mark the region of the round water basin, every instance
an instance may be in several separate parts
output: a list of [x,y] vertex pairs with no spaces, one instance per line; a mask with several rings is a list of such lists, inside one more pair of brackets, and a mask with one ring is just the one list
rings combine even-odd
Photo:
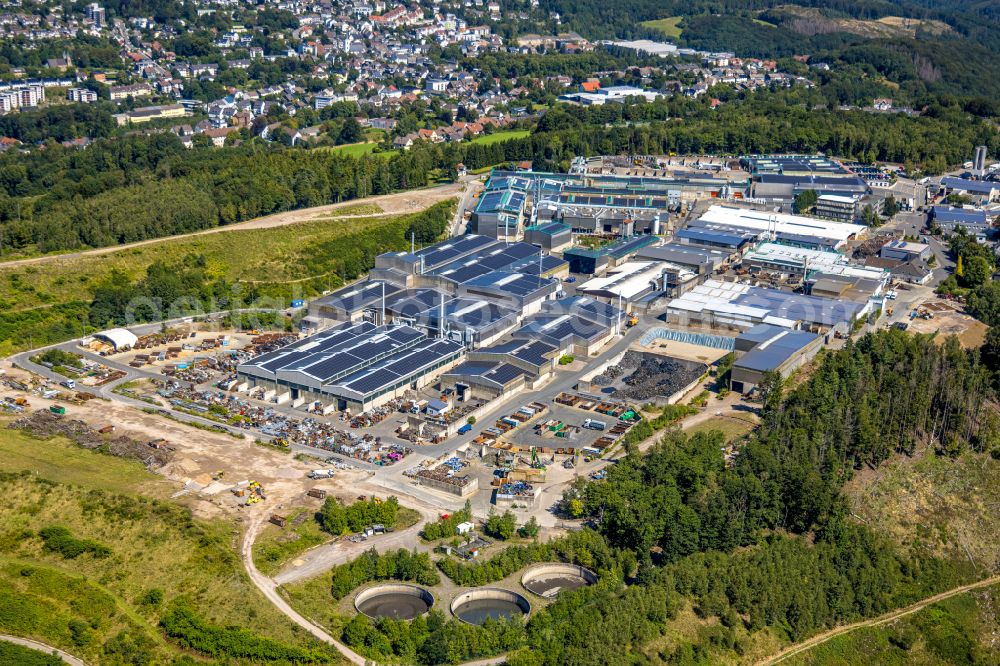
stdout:
[[481,625],[488,619],[508,619],[526,615],[530,612],[530,604],[526,598],[517,593],[497,588],[478,588],[457,596],[451,605],[451,611],[459,619],[472,625]]
[[387,584],[366,589],[358,594],[355,600],[355,606],[358,611],[373,619],[388,618],[403,620],[411,620],[429,611],[434,602],[433,596],[426,590],[415,585],[399,584]]
[[538,565],[529,569],[522,575],[521,583],[528,591],[548,599],[553,598],[563,591],[575,589],[596,583],[598,578],[595,573],[588,569],[572,564],[555,563]]

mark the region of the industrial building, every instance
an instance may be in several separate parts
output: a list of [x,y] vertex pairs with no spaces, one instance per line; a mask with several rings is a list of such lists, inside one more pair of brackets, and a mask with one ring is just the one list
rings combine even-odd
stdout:
[[740,393],[747,393],[760,384],[767,372],[778,372],[782,377],[786,377],[814,357],[822,346],[822,337],[814,333],[800,330],[791,330],[780,326],[760,324],[740,334],[735,341],[735,358],[730,375],[730,389]]
[[515,339],[537,340],[554,347],[562,353],[579,356],[588,356],[607,344],[623,326],[624,313],[618,308],[591,298],[578,296],[545,302],[540,312],[526,319],[522,327],[512,334]]
[[946,194],[955,194],[968,196],[978,203],[985,204],[1000,201],[1000,182],[981,180],[969,180],[956,177],[946,177],[941,178],[941,185]]
[[806,174],[787,174],[765,173],[755,177],[752,193],[753,198],[775,201],[789,202],[805,191],[814,191],[820,195],[831,195],[861,197],[868,193],[869,187],[865,180],[853,174],[824,175]]
[[548,222],[530,226],[525,229],[525,241],[538,246],[550,252],[559,252],[572,244],[572,229],[569,225],[558,222]]
[[689,271],[697,276],[706,276],[725,266],[731,258],[731,254],[726,251],[710,248],[704,248],[693,245],[676,242],[671,242],[660,245],[648,246],[641,249],[635,255],[635,261],[659,261],[674,265]]
[[850,240],[860,237],[866,230],[865,226],[802,216],[752,210],[722,205],[713,205],[699,218],[700,222],[714,224],[763,234],[788,245],[820,249],[837,249]]
[[237,375],[245,389],[264,388],[264,399],[275,398],[278,403],[290,401],[293,406],[309,404],[356,412],[367,411],[403,394],[407,390],[420,388],[432,382],[441,371],[454,365],[464,354],[464,347],[456,341],[429,337],[410,326],[376,326],[368,321],[355,324],[347,324],[312,335],[273,352],[260,355],[237,367]]
[[763,243],[746,254],[743,259],[743,266],[751,268],[808,277],[818,273],[829,275],[868,279],[884,283],[888,275],[883,270],[854,264],[847,256],[835,251],[810,249],[773,243]]
[[856,196],[846,196],[830,194],[824,194],[817,197],[815,208],[815,214],[819,217],[850,223],[854,222],[858,217],[859,198]]
[[820,174],[836,174],[843,175],[851,173],[843,165],[822,155],[762,155],[748,156],[741,159],[741,164],[749,171],[755,175],[770,174],[797,175]]
[[667,320],[675,323],[745,329],[764,323],[790,328],[803,328],[823,332],[838,328],[845,331],[860,317],[867,315],[873,308],[872,303],[830,299],[816,296],[793,293],[741,283],[708,280],[669,302],[666,311]]
[[632,261],[610,270],[605,276],[594,278],[577,287],[577,292],[611,303],[617,303],[627,310],[631,310],[631,305],[653,294],[659,295],[695,280],[697,275],[686,268],[660,261]]
[[380,254],[369,281],[347,287],[310,303],[308,322],[318,332],[278,350],[254,358],[236,368],[241,390],[264,388],[264,398],[331,411],[366,411],[439,380],[486,399],[547,379],[562,353],[589,355],[611,340],[621,326],[622,314],[617,308],[586,297],[561,298],[560,282],[544,274],[549,270],[564,270],[565,263],[526,243],[504,243],[477,234],[441,242],[415,251]]
[[563,252],[563,259],[568,263],[570,272],[579,274],[596,275],[627,261],[643,248],[649,246],[657,244],[660,240],[655,236],[631,236],[621,238],[595,248],[589,247],[571,247]]
[[[736,180],[700,175],[678,178],[513,171],[494,170],[472,214],[471,223],[476,233],[509,240],[520,238],[525,231],[519,225],[535,226],[547,222],[561,222],[577,233],[604,233],[617,235],[656,234],[664,227],[670,212],[679,210],[683,204],[710,198],[744,198],[750,193],[750,179]],[[545,246],[536,235],[531,242]]]
[[730,260],[740,255],[746,248],[755,243],[763,236],[763,232],[759,231],[721,224],[713,223],[703,219],[697,219],[689,222],[686,228],[678,230],[675,236],[676,242],[682,245],[711,249],[726,253]]
[[961,208],[944,205],[932,206],[931,213],[931,218],[942,231],[948,234],[955,233],[959,228],[981,240],[985,240],[988,236],[992,229],[986,210],[970,208]]

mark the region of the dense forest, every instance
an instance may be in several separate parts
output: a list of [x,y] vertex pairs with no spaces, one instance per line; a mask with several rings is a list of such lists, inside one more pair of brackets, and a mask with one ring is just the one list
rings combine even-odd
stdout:
[[[507,662],[515,666],[659,663],[710,663],[720,654],[743,654],[752,646],[754,632],[766,628],[784,640],[798,641],[831,625],[881,613],[983,574],[963,562],[935,559],[919,548],[901,549],[852,519],[839,489],[858,469],[876,467],[896,451],[906,455],[928,445],[944,456],[958,456],[969,450],[999,453],[1000,443],[985,369],[978,363],[978,353],[962,350],[952,338],[941,345],[930,336],[911,336],[894,330],[871,334],[837,352],[823,353],[812,375],[785,395],[780,378],[772,377],[765,387],[762,425],[750,435],[734,465],[726,466],[721,452],[722,434],[672,431],[644,456],[631,449],[603,481],[578,482],[566,498],[581,497],[596,527],[546,544],[510,547],[489,560],[463,565],[446,558],[438,567],[460,585],[475,585],[497,580],[533,561],[558,559],[580,563],[599,571],[601,583],[560,596],[554,604],[532,615],[524,627],[504,623],[472,629],[438,615],[412,623],[355,619],[344,629],[344,640],[372,658],[396,657],[425,664],[452,662],[515,647]],[[718,618],[691,640],[655,641],[688,604],[700,618]]]

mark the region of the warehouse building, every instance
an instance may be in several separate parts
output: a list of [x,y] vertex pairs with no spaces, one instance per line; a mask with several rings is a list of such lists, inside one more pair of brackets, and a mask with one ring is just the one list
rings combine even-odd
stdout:
[[265,399],[276,398],[279,403],[290,401],[293,406],[320,403],[325,406],[333,405],[338,410],[367,411],[403,394],[406,390],[417,389],[432,382],[441,370],[451,367],[464,356],[464,345],[451,340],[431,338],[409,326],[376,326],[368,322],[349,324],[304,338],[273,352],[260,355],[237,367],[237,375],[247,389],[263,388]]
[[676,242],[682,245],[715,250],[726,253],[730,260],[738,256],[751,245],[758,242],[763,237],[763,232],[726,225],[713,223],[706,220],[697,219],[689,222],[686,228],[678,230],[675,235]]
[[878,255],[885,259],[889,259],[901,261],[909,261],[915,259],[925,261],[929,260],[932,255],[931,247],[927,244],[906,241],[904,240],[892,240],[883,245]]
[[847,256],[838,252],[789,246],[775,243],[764,243],[746,254],[743,259],[743,266],[755,269],[808,277],[818,273],[848,277],[868,279],[884,283],[887,277],[884,270],[854,264]]
[[755,177],[752,197],[759,199],[786,202],[791,202],[797,196],[806,191],[814,191],[819,195],[833,195],[859,198],[868,193],[869,187],[865,180],[853,174],[827,174],[823,175],[809,174],[781,174],[765,173]]
[[568,262],[570,272],[579,274],[596,275],[627,261],[643,248],[658,243],[658,237],[648,235],[627,237],[616,240],[597,248],[579,247],[572,247],[563,252],[563,259]]
[[954,177],[942,177],[941,185],[946,194],[955,194],[968,196],[980,204],[994,203],[1000,200],[1000,182],[979,180],[970,180]]
[[788,377],[791,373],[814,357],[822,347],[822,337],[814,333],[800,330],[790,330],[784,327],[766,324],[760,324],[740,334],[735,340],[735,353],[737,357],[734,361],[730,376],[730,390],[741,393],[748,393],[761,383],[766,373],[777,372],[783,377]]
[[525,231],[525,241],[550,252],[558,252],[572,244],[572,230],[569,225],[558,222],[548,222],[527,227]]
[[730,254],[725,251],[688,245],[676,242],[670,242],[660,245],[643,247],[635,256],[635,261],[659,261],[678,266],[699,276],[708,275],[721,268],[729,261]]
[[969,208],[961,208],[950,206],[941,205],[931,207],[931,218],[938,227],[946,234],[953,234],[960,229],[982,241],[987,239],[992,230],[990,222],[985,210]]
[[700,217],[701,221],[764,234],[785,244],[820,249],[837,249],[850,240],[860,237],[867,230],[864,226],[808,217],[737,208],[731,206],[713,205]]
[[659,294],[694,281],[698,275],[683,267],[658,261],[643,262],[639,261],[629,262],[610,270],[605,276],[594,278],[577,287],[577,292],[612,303],[616,303],[628,311],[633,303],[637,302],[652,294]]
[[872,302],[861,303],[849,300],[837,300],[788,292],[740,283],[709,280],[667,303],[666,318],[671,323],[745,329],[764,323],[791,328],[804,328],[824,333],[832,329],[848,330],[858,318],[867,315],[872,309]]

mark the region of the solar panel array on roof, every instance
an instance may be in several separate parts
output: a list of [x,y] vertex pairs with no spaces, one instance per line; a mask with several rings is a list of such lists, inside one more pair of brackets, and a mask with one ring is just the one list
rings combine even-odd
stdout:
[[423,248],[415,253],[418,262],[423,256],[423,264],[425,272],[432,270],[446,263],[450,262],[494,244],[495,240],[482,235],[470,234]]
[[552,301],[548,301],[543,304],[543,311],[552,314],[570,314],[586,318],[591,321],[606,325],[611,325],[618,321],[621,315],[619,308],[607,303],[585,296],[572,296]]
[[500,271],[495,271],[477,277],[464,283],[463,286],[469,290],[478,293],[485,291],[507,294],[518,297],[525,297],[553,286],[553,282],[550,278],[520,273],[511,273]]
[[546,355],[556,351],[555,347],[541,341],[531,341],[509,352],[511,356],[525,361],[534,365],[543,365],[546,361]]
[[397,294],[391,299],[386,300],[386,310],[397,317],[414,317],[434,306],[440,306],[442,299],[442,293],[433,289],[420,289],[406,290]]
[[338,385],[361,396],[367,396],[384,390],[399,382],[403,378],[410,377],[428,367],[434,365],[447,357],[458,353],[464,348],[461,344],[448,340],[426,340],[426,341],[381,363],[339,380]]
[[479,355],[484,354],[506,356],[518,359],[530,364],[537,366],[545,365],[548,361],[545,355],[550,355],[558,349],[554,346],[540,340],[524,339],[515,339],[510,341],[481,348],[472,353]]
[[386,297],[391,296],[400,290],[400,287],[380,281],[374,281],[350,286],[318,299],[315,303],[343,310],[350,313],[380,302],[384,291]]

